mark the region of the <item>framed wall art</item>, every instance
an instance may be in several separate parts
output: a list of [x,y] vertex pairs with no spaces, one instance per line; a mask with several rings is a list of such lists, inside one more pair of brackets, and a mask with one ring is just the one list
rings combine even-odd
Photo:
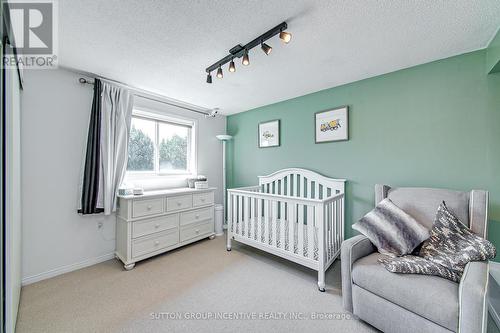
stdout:
[[258,142],[259,148],[276,147],[280,145],[280,120],[274,120],[270,121],[259,123],[258,128]]
[[336,141],[343,141],[348,140],[348,106],[344,106],[330,110],[315,113],[315,143],[331,142]]

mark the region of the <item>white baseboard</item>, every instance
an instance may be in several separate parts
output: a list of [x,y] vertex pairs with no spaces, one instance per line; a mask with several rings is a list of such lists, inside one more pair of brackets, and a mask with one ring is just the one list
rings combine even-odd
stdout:
[[22,286],[28,285],[33,283],[57,276],[66,273],[97,264],[115,258],[114,252],[96,257],[87,259],[81,262],[68,265],[64,266],[31,276],[25,277],[22,280]]

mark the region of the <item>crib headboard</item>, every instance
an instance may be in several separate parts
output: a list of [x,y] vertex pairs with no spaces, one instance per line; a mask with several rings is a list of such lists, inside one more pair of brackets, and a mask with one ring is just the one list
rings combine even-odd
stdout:
[[262,191],[266,193],[276,194],[314,199],[322,199],[340,193],[344,193],[345,189],[345,180],[329,178],[310,170],[298,168],[287,168],[275,172],[266,176],[259,176],[259,185]]

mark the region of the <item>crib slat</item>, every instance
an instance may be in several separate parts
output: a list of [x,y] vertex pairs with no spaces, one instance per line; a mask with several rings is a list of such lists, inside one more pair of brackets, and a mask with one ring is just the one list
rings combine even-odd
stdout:
[[288,251],[292,252],[293,254],[294,250],[294,241],[295,243],[294,234],[294,228],[296,224],[295,219],[295,204],[288,203]]
[[251,198],[250,201],[250,237],[251,239],[255,239],[255,218],[256,214],[255,203],[257,199],[255,198]]
[[308,258],[313,259],[314,259],[314,225],[315,227],[314,218],[314,207],[312,206],[306,206],[307,212],[307,233],[308,245],[307,243],[308,251],[307,249]]
[[256,234],[257,240],[258,242],[262,242],[262,201],[264,200],[260,199],[257,199],[257,236]]
[[298,196],[302,198],[304,197],[304,177],[302,176],[300,176],[300,180],[298,175],[297,174],[297,184],[300,184],[299,193],[297,193]]
[[278,202],[276,201],[272,201],[272,215],[271,220],[272,240],[272,244],[275,248],[277,245],[277,224],[278,206]]
[[[279,215],[280,223],[280,245],[283,250],[285,245],[284,238],[285,240],[284,235],[285,228],[284,230],[285,222],[285,203],[284,201],[280,201],[280,217]],[[285,178],[281,179],[281,185],[280,183],[281,190],[280,194],[285,196]]]
[[327,196],[327,187],[323,185],[322,188],[322,199],[325,199]]
[[326,253],[326,257],[325,257],[327,261],[330,259],[330,255],[329,246],[331,238],[330,237],[330,215],[330,204],[326,204],[328,205],[325,205],[325,213],[324,217],[326,222],[325,227],[325,242],[326,246],[325,249]]
[[233,216],[232,223],[232,232],[234,233],[238,233],[236,232],[237,224],[238,213],[237,200],[238,195],[233,195],[233,203],[232,218]]
[[300,197],[300,191],[299,193],[300,189],[300,175],[298,174],[296,174],[296,181],[294,183],[295,191],[294,195],[298,197]]
[[245,231],[245,235],[246,237],[250,237],[250,202],[249,197],[245,196],[244,199],[244,223],[243,223]]
[[286,223],[285,214],[285,210],[286,206],[284,202],[283,201],[280,203],[281,207],[280,224],[280,249],[281,247],[284,251],[285,249],[285,236],[286,228],[285,230]]
[[317,199],[321,198],[320,197],[319,192],[319,182],[317,181],[315,181],[315,194],[314,198]]
[[243,236],[244,232],[243,227],[244,222],[243,221],[243,196],[239,195],[241,196],[238,196],[239,204],[239,224],[238,222],[239,228],[239,235]]
[[292,175],[290,175],[285,177],[287,180],[287,185],[286,183],[287,189],[287,196],[291,196],[292,195],[291,188],[291,181]]
[[267,246],[269,243],[269,220],[270,216],[269,211],[269,200],[265,199],[264,200],[264,241]]
[[298,245],[298,250],[297,254],[301,256],[303,256],[304,248],[304,205],[297,205],[298,214],[297,218],[298,238],[298,242],[297,247]]
[[335,240],[336,235],[335,232],[336,228],[335,226],[336,220],[334,212],[334,206],[335,202],[331,202],[329,205],[329,209],[330,213],[329,222],[330,233],[328,249],[329,249],[329,256],[331,257],[335,254],[336,238]]
[[247,237],[251,239],[253,239],[253,228],[252,230],[253,224],[252,220],[253,218],[253,198],[249,197],[247,198],[248,202],[248,216],[247,227]]
[[331,256],[333,256],[336,252],[336,246],[337,242],[336,237],[336,220],[337,220],[335,216],[335,202],[331,202],[333,203],[330,203],[331,208],[330,219],[330,238]]

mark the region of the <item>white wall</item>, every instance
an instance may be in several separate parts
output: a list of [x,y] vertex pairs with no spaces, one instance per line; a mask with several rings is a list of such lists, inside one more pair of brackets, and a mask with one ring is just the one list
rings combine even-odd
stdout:
[[[80,84],[76,73],[60,69],[58,70],[35,70],[25,71],[25,82],[22,100],[22,146],[23,254],[23,283],[29,283],[104,260],[112,258],[115,247],[115,216],[105,218],[101,215],[95,216],[81,216],[77,214],[78,187],[89,119],[92,97],[92,86]],[[226,124],[225,117],[207,119],[194,113],[174,110],[187,117],[197,117],[199,126],[198,149],[198,172],[207,176],[211,185],[218,187],[216,198],[218,202],[222,202],[222,147],[214,136],[225,132]],[[166,109],[164,104],[138,99],[137,102],[152,107],[162,107],[166,111],[172,112],[171,108]],[[156,179],[151,185],[165,186]],[[103,229],[98,229],[98,222],[103,222]]]

